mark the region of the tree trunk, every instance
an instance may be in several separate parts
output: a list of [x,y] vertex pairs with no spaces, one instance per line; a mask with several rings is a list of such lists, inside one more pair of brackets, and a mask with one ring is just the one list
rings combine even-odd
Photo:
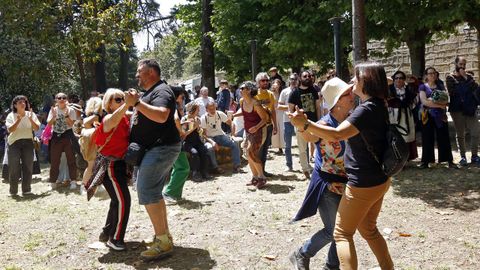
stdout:
[[365,5],[365,0],[352,0],[352,32],[353,44],[354,60],[354,64],[367,60],[366,30]]
[[81,88],[82,90],[81,96],[83,100],[87,100],[89,97],[90,96],[87,88],[87,80],[85,72],[85,68],[83,58],[80,53],[80,52],[77,51],[75,54],[76,61],[79,71]]
[[95,80],[96,90],[101,93],[104,93],[107,88],[106,78],[105,61],[105,46],[103,43],[101,46],[97,48],[96,52],[100,55],[100,59],[94,63],[95,65]]
[[417,33],[411,36],[413,37],[406,42],[408,47],[411,61],[411,66],[412,74],[416,76],[420,79],[422,78],[425,67],[425,35]]
[[201,82],[202,86],[206,86],[209,90],[209,96],[215,96],[215,80],[214,57],[214,53],[213,42],[211,36],[213,30],[211,22],[211,18],[213,11],[213,6],[210,0],[202,0],[202,36],[201,51],[202,55],[201,72],[202,77]]
[[121,43],[118,47],[119,48],[120,56],[119,77],[119,88],[123,90],[127,90],[128,86],[128,75],[129,55],[129,49],[125,50]]

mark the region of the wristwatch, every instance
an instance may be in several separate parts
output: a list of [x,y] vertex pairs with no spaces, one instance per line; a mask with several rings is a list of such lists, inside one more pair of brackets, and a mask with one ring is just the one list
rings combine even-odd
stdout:
[[134,105],[133,107],[136,107],[140,102],[140,100],[137,100]]

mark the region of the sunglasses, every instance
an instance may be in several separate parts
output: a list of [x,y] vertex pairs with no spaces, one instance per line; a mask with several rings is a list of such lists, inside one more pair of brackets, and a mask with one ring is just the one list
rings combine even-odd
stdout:
[[60,96],[55,99],[59,100],[65,100],[68,98],[65,96]]
[[120,103],[124,101],[124,98],[122,97],[118,97],[113,99],[116,103]]
[[270,80],[266,79],[261,79],[260,82],[268,82]]
[[405,80],[405,77],[396,77],[393,79],[398,80]]

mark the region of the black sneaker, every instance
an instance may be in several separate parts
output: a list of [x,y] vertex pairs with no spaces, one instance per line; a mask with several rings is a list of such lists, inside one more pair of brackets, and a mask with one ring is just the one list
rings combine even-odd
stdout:
[[424,162],[422,162],[419,166],[418,164],[418,168],[421,169],[428,169],[429,167],[428,163]]
[[264,171],[264,176],[268,177],[272,177],[273,175],[273,174],[266,171]]
[[295,270],[307,270],[311,269],[309,267],[310,258],[304,257],[300,252],[300,250],[297,250],[291,254],[289,258]]
[[126,250],[126,246],[123,240],[117,240],[109,239],[106,245],[112,249],[116,251],[122,251]]
[[103,231],[102,231],[99,236],[99,241],[105,243],[109,240],[109,236]]

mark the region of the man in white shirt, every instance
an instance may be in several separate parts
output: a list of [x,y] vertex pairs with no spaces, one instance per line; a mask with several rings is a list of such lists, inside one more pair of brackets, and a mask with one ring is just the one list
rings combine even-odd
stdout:
[[209,102],[214,102],[214,100],[213,98],[208,96],[208,88],[204,86],[200,90],[200,96],[193,101],[199,106],[199,112],[198,116],[201,117],[206,113],[206,107]]
[[295,72],[289,76],[289,87],[283,89],[280,95],[278,103],[277,109],[285,112],[283,119],[284,129],[285,152],[286,164],[285,171],[293,171],[293,167],[291,150],[292,138],[295,133],[294,126],[291,124],[287,114],[285,114],[289,111],[288,101],[290,94],[294,89],[298,87],[298,76]]
[[221,124],[224,123],[231,125],[231,121],[224,112],[218,111],[216,109],[216,104],[213,100],[207,103],[206,110],[207,112],[201,118],[201,126],[204,130],[207,136],[213,139],[218,145],[230,148],[231,149],[233,164],[233,172],[236,173],[240,172],[240,150],[237,144],[228,137],[221,128]]

